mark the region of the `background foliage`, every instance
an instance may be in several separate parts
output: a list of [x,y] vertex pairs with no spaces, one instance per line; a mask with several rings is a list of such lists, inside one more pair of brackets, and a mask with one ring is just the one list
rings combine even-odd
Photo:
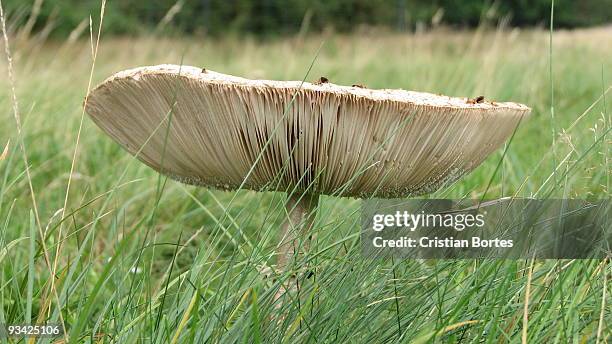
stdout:
[[[112,0],[107,3],[106,34],[135,34],[147,32],[166,23],[176,33],[217,34],[246,32],[258,35],[274,35],[295,33],[306,29],[317,31],[333,28],[338,31],[350,31],[361,26],[381,26],[403,31],[443,24],[460,27],[473,27],[484,21],[508,20],[512,26],[536,26],[548,23],[551,0],[516,0],[512,1],[462,0],[458,1],[444,0],[336,0],[332,1],[316,0],[167,0],[152,1],[126,0],[116,1]],[[99,1],[65,0],[3,0],[4,5],[15,24],[25,24],[39,2],[40,8],[34,30],[49,29],[54,36],[66,36],[87,19],[91,13],[99,14]],[[598,25],[610,22],[612,15],[612,0],[558,0],[555,4],[555,27],[574,27]]]

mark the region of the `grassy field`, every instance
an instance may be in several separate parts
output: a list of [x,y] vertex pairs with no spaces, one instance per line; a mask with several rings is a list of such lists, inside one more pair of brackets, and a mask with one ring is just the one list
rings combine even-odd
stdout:
[[[610,341],[612,316],[609,261],[592,260],[491,260],[371,261],[360,257],[359,234],[360,200],[322,197],[314,229],[318,239],[307,256],[294,264],[297,271],[308,264],[316,276],[299,290],[301,295],[274,301],[274,296],[291,271],[274,278],[260,274],[262,267],[274,263],[275,236],[283,217],[284,194],[243,191],[232,193],[185,186],[160,176],[131,157],[83,115],[82,105],[92,66],[92,46],[88,40],[56,42],[10,36],[21,132],[17,131],[5,54],[0,60],[0,147],[10,141],[5,159],[0,164],[0,323],[47,322],[64,324],[71,342],[181,342],[457,342],[519,342],[574,343]],[[430,197],[497,197],[511,195],[542,197],[610,198],[610,113],[610,72],[612,68],[612,28],[553,32],[551,50],[548,31],[507,29],[454,32],[440,30],[429,33],[409,35],[372,31],[348,36],[329,34],[270,41],[234,39],[101,38],[96,59],[92,86],[116,71],[140,65],[170,63],[191,65],[252,78],[314,80],[322,75],[339,84],[363,83],[372,88],[401,88],[455,95],[521,102],[532,107],[532,116],[520,127],[502,160],[502,148],[470,175]],[[314,58],[312,72],[305,74]],[[29,161],[29,175],[23,158]]]

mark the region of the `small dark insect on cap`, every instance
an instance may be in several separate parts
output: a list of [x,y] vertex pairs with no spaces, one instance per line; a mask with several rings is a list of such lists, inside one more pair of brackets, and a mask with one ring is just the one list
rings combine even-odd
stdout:
[[483,102],[485,98],[485,97],[481,95],[477,97],[476,96],[475,101],[477,103],[481,103]]
[[366,86],[362,84],[353,84],[352,87],[362,88],[366,88]]
[[207,73],[207,72],[206,68],[202,68],[201,71],[201,73]]
[[317,84],[321,84],[328,83],[329,81],[328,77],[322,76],[314,83]]

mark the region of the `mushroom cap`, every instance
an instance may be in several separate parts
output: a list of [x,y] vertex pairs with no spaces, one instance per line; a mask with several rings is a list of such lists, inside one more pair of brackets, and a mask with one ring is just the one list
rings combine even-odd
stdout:
[[512,134],[522,117],[529,114],[530,108],[522,104],[507,102],[476,102],[461,98],[401,90],[380,90],[342,86],[329,83],[318,84],[296,81],[251,80],[188,66],[160,65],[132,69],[116,73],[90,92],[86,104],[86,111],[100,128],[130,153],[152,168],[181,182],[230,190],[237,189],[297,191],[340,196],[395,198],[430,193],[454,181],[474,169]]

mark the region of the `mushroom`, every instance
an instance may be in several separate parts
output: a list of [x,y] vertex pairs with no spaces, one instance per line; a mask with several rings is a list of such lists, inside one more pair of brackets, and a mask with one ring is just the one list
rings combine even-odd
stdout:
[[277,267],[284,269],[295,252],[294,244],[310,230],[320,195],[364,198],[368,197],[395,198],[427,194],[453,182],[476,167],[511,135],[523,117],[531,111],[526,105],[508,102],[466,102],[465,98],[460,98],[402,90],[380,90],[336,85],[330,82],[316,82],[252,80],[189,66],[159,65],[132,69],[116,73],[90,92],[85,109],[96,124],[130,153],[155,170],[183,183],[232,190],[243,188],[259,191],[285,191],[290,194],[286,206],[288,215],[282,227]]

